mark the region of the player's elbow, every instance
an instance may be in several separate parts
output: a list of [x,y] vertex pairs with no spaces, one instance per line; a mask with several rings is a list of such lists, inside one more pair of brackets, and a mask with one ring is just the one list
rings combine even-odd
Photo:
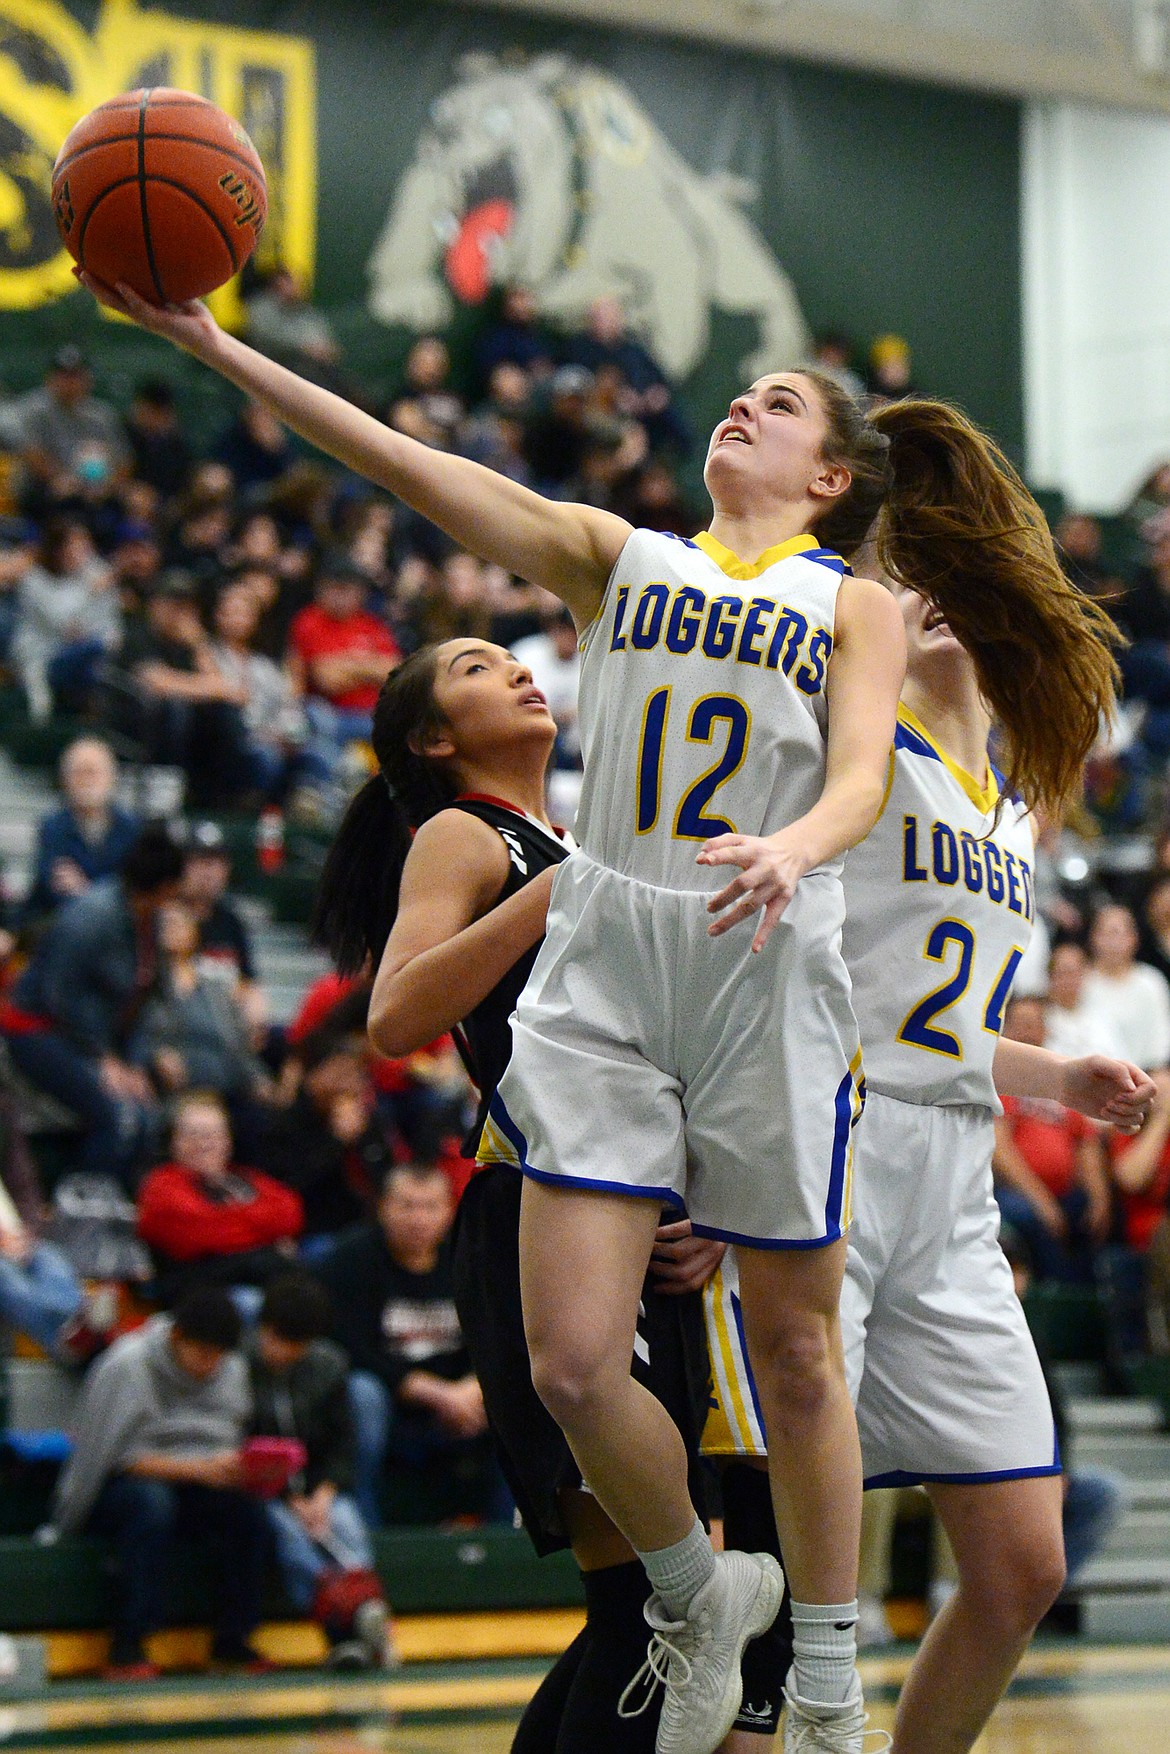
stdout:
[[433,1036],[420,1035],[417,1020],[400,1000],[393,996],[378,1002],[372,1002],[367,1021],[367,1036],[372,1047],[383,1056],[394,1059],[401,1058],[425,1045]]

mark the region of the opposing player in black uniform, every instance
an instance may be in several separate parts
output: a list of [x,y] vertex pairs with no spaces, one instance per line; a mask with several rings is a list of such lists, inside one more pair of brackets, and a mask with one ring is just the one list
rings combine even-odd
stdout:
[[[386,680],[375,711],[373,742],[380,769],[351,804],[322,877],[317,927],[342,970],[355,970],[369,958],[378,971],[368,1016],[371,1040],[388,1055],[403,1055],[452,1029],[481,1096],[469,1149],[473,1156],[488,1106],[511,1053],[509,1019],[541,942],[553,871],[571,848],[544,813],[544,776],[557,728],[529,672],[501,648],[469,638],[420,649]],[[457,1306],[505,1472],[531,1539],[541,1555],[571,1545],[584,1576],[588,1623],[536,1695],[518,1730],[513,1754],[649,1754],[654,1745],[657,1712],[621,1718],[617,1702],[646,1647],[643,1607],[650,1588],[634,1554],[582,1484],[567,1442],[533,1390],[520,1301],[518,1238],[522,1176],[509,1164],[491,1163],[476,1173],[460,1204],[454,1243]],[[692,1497],[704,1512],[697,1446],[707,1405],[707,1365],[698,1292],[722,1251],[677,1222],[664,1226],[643,1295],[632,1371],[671,1411],[692,1460]]]

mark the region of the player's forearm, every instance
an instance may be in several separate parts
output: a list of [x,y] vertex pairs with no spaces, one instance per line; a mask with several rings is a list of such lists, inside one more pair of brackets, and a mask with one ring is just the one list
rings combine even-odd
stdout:
[[885,792],[885,779],[867,770],[851,769],[829,779],[816,805],[804,816],[772,838],[800,851],[807,871],[832,861],[862,840],[877,820]]
[[1068,1058],[1042,1047],[1001,1037],[997,1044],[993,1064],[993,1079],[999,1096],[1044,1098],[1055,1101],[1062,1100],[1063,1078]]
[[368,1026],[370,1040],[380,1052],[398,1058],[428,1044],[466,1018],[493,990],[544,934],[549,887],[538,879],[444,942],[421,952],[400,964],[384,960],[371,997]]

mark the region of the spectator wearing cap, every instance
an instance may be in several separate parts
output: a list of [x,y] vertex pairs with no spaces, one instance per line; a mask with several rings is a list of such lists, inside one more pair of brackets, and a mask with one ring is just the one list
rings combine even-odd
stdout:
[[238,903],[230,893],[231,858],[222,829],[213,820],[196,821],[185,842],[185,858],[180,896],[197,921],[199,957],[208,972],[217,972],[233,992],[248,1021],[254,1045],[261,1044],[268,1028],[268,999],[259,980],[251,933]]
[[159,1672],[148,1660],[143,1641],[166,1623],[171,1565],[176,1543],[212,1550],[218,1561],[213,1659],[242,1669],[258,1665],[250,1640],[260,1619],[269,1536],[264,1504],[240,1490],[244,1479],[240,1453],[251,1409],[247,1367],[240,1352],[241,1320],[226,1291],[209,1287],[189,1294],[171,1316],[157,1315],[110,1347],[87,1377],[74,1421],[75,1447],[58,1483],[49,1525],[59,1536],[85,1532],[114,1540],[118,1589],[108,1679],[149,1679]]
[[62,805],[43,818],[38,828],[33,880],[23,909],[26,920],[49,914],[68,899],[86,892],[93,883],[116,874],[142,828],[139,818],[116,801],[118,766],[108,744],[97,738],[85,737],[73,741],[62,754],[59,770]]
[[185,489],[192,467],[191,449],[180,422],[173,386],[164,379],[147,377],[136,385],[125,423],[126,437],[132,453],[134,476],[154,488],[162,498],[173,498]]
[[180,1097],[174,1111],[170,1157],[145,1175],[138,1194],[138,1232],[152,1250],[156,1266],[156,1290],[162,1303],[173,1304],[198,1285],[261,1286],[289,1267],[302,1226],[302,1205],[297,1194],[272,1177],[234,1161],[231,1123],[225,1104],[211,1091],[197,1090]]
[[16,622],[10,653],[34,719],[41,722],[50,716],[55,702],[73,710],[88,705],[103,663],[118,646],[122,636],[120,606],[110,566],[98,554],[86,523],[80,517],[56,515],[46,522],[33,563],[18,582]]
[[18,409],[21,437],[21,459],[25,473],[22,507],[30,516],[41,517],[55,505],[68,501],[94,502],[107,496],[129,472],[131,458],[115,408],[92,395],[92,373],[79,348],[67,344],[56,353],[41,387],[23,398]]
[[124,614],[139,615],[158,577],[161,564],[162,546],[153,523],[143,518],[127,517],[120,521],[113,530],[113,545],[110,556],[115,588]]
[[290,669],[303,700],[312,736],[306,754],[315,785],[327,785],[337,771],[343,749],[353,741],[368,741],[372,731],[372,714],[382,682],[400,660],[400,649],[386,625],[368,609],[369,577],[346,556],[334,553],[323,559],[314,582],[314,601],[295,616],[290,631]]
[[330,1638],[336,1661],[351,1658],[370,1666],[383,1666],[390,1658],[387,1608],[375,1570],[369,1533],[354,1496],[355,1443],[348,1388],[349,1368],[345,1354],[328,1337],[332,1323],[331,1301],[319,1283],[305,1273],[282,1273],[268,1284],[255,1331],[247,1345],[253,1400],[251,1430],[254,1436],[299,1439],[306,1448],[305,1470],[267,1508],[286,1591],[300,1613],[314,1613]]
[[531,469],[538,488],[556,497],[565,497],[570,487],[581,475],[587,455],[594,441],[590,402],[594,387],[593,374],[581,365],[566,364],[558,367],[548,383],[547,391],[536,401],[526,420],[522,448],[524,459]]
[[58,909],[0,1011],[0,1031],[5,1035],[12,1060],[26,1078],[77,1114],[85,1130],[76,1168],[130,1180],[134,1166],[151,1135],[157,1110],[146,1074],[127,1060],[127,1045],[140,1007],[156,981],[158,970],[157,913],[176,894],[183,869],[183,851],[160,824],[145,827],[124,860],[120,876],[102,879]]
[[197,585],[192,575],[176,568],[163,573],[147,601],[145,621],[129,630],[119,661],[136,693],[138,729],[153,763],[181,768],[187,776],[196,804],[225,804],[248,789],[247,740],[243,717],[244,691],[220,672],[199,614]]

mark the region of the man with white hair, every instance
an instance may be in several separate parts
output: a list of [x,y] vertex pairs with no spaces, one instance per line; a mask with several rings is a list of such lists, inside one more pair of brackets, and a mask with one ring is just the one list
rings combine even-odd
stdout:
[[116,802],[117,763],[107,743],[95,737],[81,737],[72,742],[62,754],[59,773],[63,804],[44,818],[38,829],[34,875],[24,910],[25,919],[41,918],[55,910],[63,901],[86,891],[93,882],[116,873],[142,827],[137,816]]

